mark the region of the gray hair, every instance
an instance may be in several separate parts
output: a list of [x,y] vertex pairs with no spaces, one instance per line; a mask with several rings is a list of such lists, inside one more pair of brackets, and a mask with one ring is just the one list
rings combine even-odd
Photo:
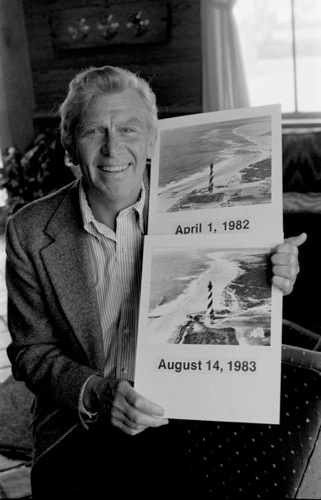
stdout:
[[91,67],[77,74],[71,81],[69,85],[69,90],[66,98],[59,108],[59,112],[61,120],[60,125],[61,141],[66,150],[70,153],[73,149],[75,136],[82,112],[87,107],[94,96],[101,95],[111,92],[121,92],[128,89],[135,89],[145,105],[147,113],[147,121],[149,128],[149,133],[156,138],[158,112],[155,95],[147,81],[131,71],[117,67],[109,66],[102,67]]

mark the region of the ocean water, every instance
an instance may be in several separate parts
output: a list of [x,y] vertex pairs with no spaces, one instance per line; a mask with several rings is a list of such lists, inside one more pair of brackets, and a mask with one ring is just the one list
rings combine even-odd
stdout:
[[[270,345],[271,323],[271,286],[267,276],[268,253],[252,250],[214,251],[210,248],[197,250],[197,256],[191,249],[184,249],[174,253],[169,249],[163,249],[156,252],[153,259],[151,296],[149,314],[148,336],[150,342],[163,343],[189,343],[200,344],[205,343],[261,345]],[[212,282],[211,295],[215,320],[213,326],[207,325],[209,282]],[[216,335],[212,335],[214,327]]]
[[206,168],[212,162],[216,163],[225,159],[232,154],[260,153],[265,150],[270,151],[271,121],[269,115],[252,119],[227,121],[214,124],[207,124],[191,126],[161,131],[161,139],[159,173],[159,187],[163,188],[168,185],[194,175],[196,176]]
[[179,296],[184,293],[188,286],[210,267],[206,255],[211,250],[207,249],[199,249],[193,252],[190,248],[169,249],[154,250],[153,255],[151,275],[151,289],[149,309],[151,311],[158,306],[163,305],[175,300]]
[[[215,251],[211,248],[206,248],[193,249],[187,248],[173,249],[169,248],[163,249],[154,249],[153,253],[151,273],[151,288],[149,310],[152,311],[157,307],[176,301],[178,297],[187,292],[191,284],[212,269],[213,277],[213,283],[219,279],[224,278],[224,271],[230,268],[230,263],[234,262],[239,270],[240,277],[238,278],[244,290],[250,295],[255,295],[255,290],[259,290],[260,297],[270,297],[269,285],[266,280],[267,255],[257,251]],[[248,306],[246,294],[241,301]]]
[[152,271],[152,282],[149,313],[149,338],[151,342],[222,343],[216,339],[212,341],[207,338],[206,328],[196,319],[191,322],[191,316],[206,319],[209,280],[212,284],[212,295],[216,330],[222,328],[233,332],[234,343],[244,343],[254,345],[269,345],[271,304],[271,286],[267,277],[268,253],[253,250],[231,251],[214,251],[210,248],[201,248],[195,252],[190,249],[183,249],[173,252],[169,249],[164,249],[154,252]]

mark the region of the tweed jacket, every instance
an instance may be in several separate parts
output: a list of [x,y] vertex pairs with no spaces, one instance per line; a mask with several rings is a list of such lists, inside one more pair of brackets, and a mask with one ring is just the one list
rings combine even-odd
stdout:
[[22,380],[36,396],[33,407],[34,462],[59,441],[81,423],[78,410],[78,402],[82,385],[91,374],[103,374],[104,365],[102,332],[95,290],[91,272],[90,251],[86,232],[83,227],[79,203],[79,189],[78,180],[53,194],[29,204],[8,219],[6,233],[6,249],[7,253],[6,276],[8,292],[8,324],[12,340],[8,348],[8,355],[12,365],[13,376],[18,380]]

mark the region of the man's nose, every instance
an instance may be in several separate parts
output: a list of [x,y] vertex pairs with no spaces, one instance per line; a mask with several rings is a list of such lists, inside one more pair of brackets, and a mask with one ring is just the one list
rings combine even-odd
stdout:
[[101,153],[108,156],[115,156],[119,148],[119,142],[115,134],[111,132],[112,133],[106,133],[103,140],[101,147]]

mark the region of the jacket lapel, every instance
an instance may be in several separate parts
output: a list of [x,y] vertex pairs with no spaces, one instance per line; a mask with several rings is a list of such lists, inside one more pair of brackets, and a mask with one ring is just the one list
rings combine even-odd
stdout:
[[57,297],[74,333],[87,355],[92,366],[102,371],[104,366],[104,360],[102,334],[97,301],[91,272],[91,262],[88,242],[86,236],[86,232],[83,228],[78,199],[78,181],[67,194],[50,220],[45,230],[52,242],[41,251],[42,258],[52,284],[56,292]]

